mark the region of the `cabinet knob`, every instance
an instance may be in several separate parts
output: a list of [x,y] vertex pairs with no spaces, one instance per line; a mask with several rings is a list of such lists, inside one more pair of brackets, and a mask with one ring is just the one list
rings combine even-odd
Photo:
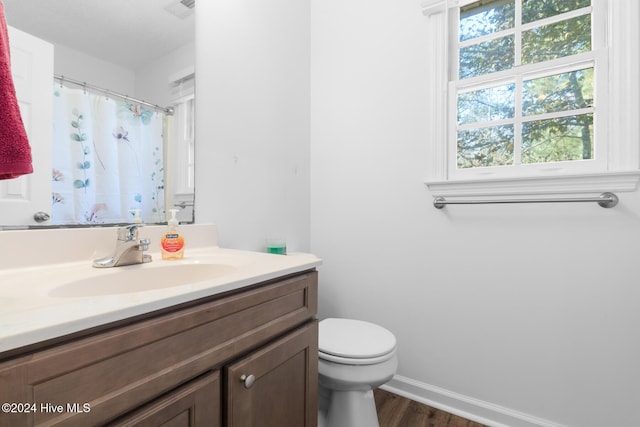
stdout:
[[251,388],[255,381],[255,376],[251,374],[250,375],[246,375],[244,374],[240,377],[240,381],[245,385],[243,386],[247,389]]

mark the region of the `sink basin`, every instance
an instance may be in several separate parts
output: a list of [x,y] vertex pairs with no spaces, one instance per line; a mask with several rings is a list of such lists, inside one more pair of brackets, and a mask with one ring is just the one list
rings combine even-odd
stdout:
[[56,297],[82,297],[99,296],[140,292],[179,286],[200,282],[229,274],[237,270],[233,266],[222,264],[166,264],[168,265],[146,267],[146,265],[138,265],[97,270],[101,274],[68,282],[57,287],[49,292],[49,296]]

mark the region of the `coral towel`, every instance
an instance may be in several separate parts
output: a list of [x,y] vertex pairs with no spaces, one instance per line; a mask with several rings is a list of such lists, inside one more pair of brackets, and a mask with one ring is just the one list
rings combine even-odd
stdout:
[[10,61],[10,50],[8,34],[3,2],[0,0],[0,179],[9,179],[33,172],[31,152],[28,139],[21,116],[11,72]]

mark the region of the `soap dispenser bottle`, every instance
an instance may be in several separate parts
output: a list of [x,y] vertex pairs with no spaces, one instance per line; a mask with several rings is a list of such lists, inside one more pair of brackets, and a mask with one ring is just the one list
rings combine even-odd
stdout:
[[133,214],[132,224],[142,224],[142,220],[140,216],[141,209],[130,209],[129,212]]
[[179,209],[170,209],[171,217],[168,222],[168,228],[166,232],[164,232],[161,238],[161,254],[163,260],[178,260],[184,258],[184,246],[185,244],[183,235],[178,229],[178,222],[176,218],[176,213]]

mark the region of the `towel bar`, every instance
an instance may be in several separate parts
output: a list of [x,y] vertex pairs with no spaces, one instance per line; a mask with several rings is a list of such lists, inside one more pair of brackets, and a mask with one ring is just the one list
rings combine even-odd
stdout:
[[461,200],[447,200],[443,197],[435,197],[433,203],[435,208],[440,209],[449,204],[495,204],[518,203],[554,203],[577,202],[595,202],[600,206],[604,208],[611,208],[617,205],[619,200],[615,194],[610,192],[605,192],[596,197],[570,198],[552,198],[530,199],[513,199]]

